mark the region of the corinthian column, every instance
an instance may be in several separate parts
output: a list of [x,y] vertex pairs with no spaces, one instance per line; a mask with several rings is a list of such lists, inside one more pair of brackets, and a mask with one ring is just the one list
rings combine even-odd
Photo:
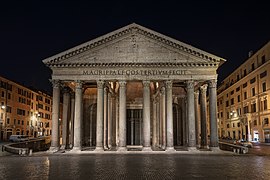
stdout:
[[172,81],[166,81],[166,101],[167,119],[167,142],[166,151],[175,151],[173,143],[174,143],[173,136],[173,115],[172,98]]
[[119,81],[120,88],[119,89],[119,144],[118,151],[124,151],[128,150],[126,148],[126,81]]
[[162,128],[162,149],[166,149],[166,100],[165,91],[165,87],[162,87],[161,90],[161,112],[162,110],[161,114]]
[[190,80],[186,82],[187,86],[187,97],[188,115],[188,144],[189,150],[196,150],[196,139],[195,126],[195,122],[194,99],[194,82]]
[[151,151],[150,138],[151,140],[150,133],[150,81],[143,81],[143,151]]
[[59,149],[59,113],[60,95],[60,84],[59,80],[52,80],[53,90],[53,101],[52,118],[52,130],[51,141],[51,145],[49,151],[54,152],[58,151]]
[[68,132],[68,118],[69,108],[70,96],[69,91],[66,86],[63,91],[64,92],[63,97],[63,107],[62,124],[62,142],[61,149],[65,149],[67,148]]
[[77,81],[75,87],[75,104],[74,121],[74,145],[72,150],[74,151],[81,150],[82,146],[82,136],[81,132],[82,120],[82,83],[81,81]]
[[212,80],[210,81],[209,82],[209,102],[210,120],[210,146],[212,150],[220,149],[219,148],[218,138],[217,127],[217,106],[217,95],[216,88],[217,82],[216,80]]
[[201,108],[201,148],[208,148],[207,145],[207,112],[206,97],[207,85],[204,85],[200,87],[200,100],[201,104],[200,102]]
[[104,151],[104,81],[97,81],[97,113],[96,130],[96,147],[95,151]]

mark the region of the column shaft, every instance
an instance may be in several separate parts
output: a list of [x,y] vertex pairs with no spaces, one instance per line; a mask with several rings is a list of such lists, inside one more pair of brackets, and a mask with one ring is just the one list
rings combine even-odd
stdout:
[[125,151],[126,149],[126,81],[120,81],[119,83],[120,87],[119,92],[119,146],[118,150],[121,151]]
[[157,144],[157,103],[155,99],[154,98],[153,96],[153,102],[152,100],[153,104],[153,119],[152,123],[153,121],[152,125],[153,123],[152,127],[153,131],[152,132],[152,145],[154,148]]
[[111,95],[112,96],[110,92],[108,95],[108,148],[111,148],[112,146],[112,140],[113,128],[113,124],[112,119],[113,121],[112,116],[112,99]]
[[70,105],[71,105],[70,112],[71,110],[70,115],[70,120],[69,127],[70,131],[69,129],[70,133],[69,146],[71,148],[72,148],[74,144],[74,118],[75,102],[75,97],[73,92],[71,96],[71,100]]
[[187,81],[187,96],[188,114],[188,145],[190,148],[190,150],[192,150],[196,148],[196,141],[195,124],[195,119],[194,102],[194,82],[192,81]]
[[162,87],[161,90],[161,104],[162,114],[161,112],[162,116],[162,148],[165,149],[166,147],[166,100],[165,91],[165,87]]
[[79,80],[77,83],[76,81],[75,94],[75,104],[74,121],[74,145],[73,150],[81,150],[82,144],[82,136],[81,132],[82,120],[82,84]]
[[216,80],[212,80],[210,81],[209,82],[209,102],[210,120],[210,147],[218,147],[219,145],[218,141],[217,124],[217,99],[216,84],[217,84]]
[[104,132],[103,139],[104,137],[103,143],[104,141],[104,149],[108,149],[107,137],[108,133],[108,90],[106,86],[104,89],[104,126],[103,126]]
[[207,85],[203,85],[205,86],[200,87],[200,96],[201,104],[200,102],[201,108],[201,148],[207,148],[207,108],[206,95]]
[[52,118],[52,127],[51,144],[50,151],[52,151],[54,152],[59,150],[59,113],[60,95],[60,82],[57,80],[52,80],[53,88],[53,101]]
[[104,81],[97,81],[97,112],[96,129],[96,151],[103,151],[104,149]]
[[67,89],[64,89],[63,100],[63,107],[62,124],[62,142],[61,149],[65,149],[67,148],[68,136],[68,117],[69,109],[70,95]]
[[150,81],[143,81],[143,115],[143,146],[144,150],[151,150],[150,145],[150,138],[151,140],[150,133],[151,133],[150,130]]
[[173,129],[173,115],[172,92],[172,81],[166,81],[166,101],[167,119],[167,143],[166,150],[174,150]]

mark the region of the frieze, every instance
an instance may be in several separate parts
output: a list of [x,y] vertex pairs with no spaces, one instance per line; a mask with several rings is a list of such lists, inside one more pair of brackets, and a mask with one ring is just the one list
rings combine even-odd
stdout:
[[187,70],[156,70],[150,69],[146,70],[142,70],[124,69],[119,69],[117,70],[84,70],[82,71],[82,75],[88,75],[95,76],[108,75],[112,76],[117,75],[130,76],[128,75],[136,76],[141,75],[139,76],[144,76],[169,75],[183,75],[187,74],[186,71]]

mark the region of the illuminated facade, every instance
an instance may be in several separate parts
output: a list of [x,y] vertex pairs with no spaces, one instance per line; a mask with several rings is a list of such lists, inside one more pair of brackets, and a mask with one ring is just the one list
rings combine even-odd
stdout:
[[[210,116],[210,142],[209,146],[213,149],[218,148],[218,143],[216,114],[216,87],[217,77],[216,70],[225,60],[211,54],[136,24],[131,24],[122,28],[68,50],[43,60],[44,64],[52,69],[53,99],[52,138],[51,151],[57,151],[62,148],[72,147],[72,151],[81,151],[83,146],[95,147],[95,151],[102,151],[115,147],[119,151],[126,151],[129,146],[136,147],[141,146],[143,151],[150,151],[157,146],[167,151],[175,151],[174,146],[186,146],[190,150],[195,150],[202,141],[201,147],[208,147],[206,131],[206,118]],[[63,96],[62,141],[60,143],[59,126],[59,106],[61,94]],[[210,110],[208,115],[206,108],[206,90],[209,91]],[[199,107],[199,94],[202,100]],[[200,131],[201,123],[203,127]]]
[[52,104],[52,97],[49,95],[40,91],[35,91],[21,85],[17,83],[2,77],[0,77],[0,91],[1,95],[0,100],[1,105],[0,114],[1,131],[0,140],[8,140],[9,136],[13,134],[23,135],[27,135],[32,137],[43,136],[49,136],[51,133]]
[[250,52],[248,59],[223,81],[218,90],[218,111],[219,137],[229,137],[233,139],[244,139],[252,141],[269,142],[270,138],[269,136],[270,128],[269,122],[270,114],[270,106],[269,102],[270,94],[270,75],[269,77],[270,69],[270,41],[255,53]]

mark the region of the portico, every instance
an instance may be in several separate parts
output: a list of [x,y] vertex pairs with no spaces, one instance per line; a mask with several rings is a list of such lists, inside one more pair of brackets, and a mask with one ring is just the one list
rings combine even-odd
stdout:
[[[209,148],[218,148],[216,109],[216,87],[217,77],[216,70],[225,60],[216,56],[133,23],[129,25],[100,37],[48,58],[42,61],[52,70],[53,98],[52,137],[51,151],[57,151],[60,147],[60,134],[62,134],[62,148],[72,147],[72,151],[81,151],[83,147],[95,147],[95,151],[104,151],[114,148],[118,151],[127,151],[127,146],[141,146],[143,151],[151,151],[156,148],[161,148],[167,151],[175,151],[175,146],[186,146],[190,150],[195,150],[199,147],[208,148],[206,140],[210,134]],[[63,110],[62,133],[59,132],[59,110],[61,93],[63,97]],[[209,114],[207,114],[205,94],[203,87],[209,88]],[[210,116],[209,133],[204,129],[207,123],[205,116]],[[196,100],[195,92],[200,92]]]

